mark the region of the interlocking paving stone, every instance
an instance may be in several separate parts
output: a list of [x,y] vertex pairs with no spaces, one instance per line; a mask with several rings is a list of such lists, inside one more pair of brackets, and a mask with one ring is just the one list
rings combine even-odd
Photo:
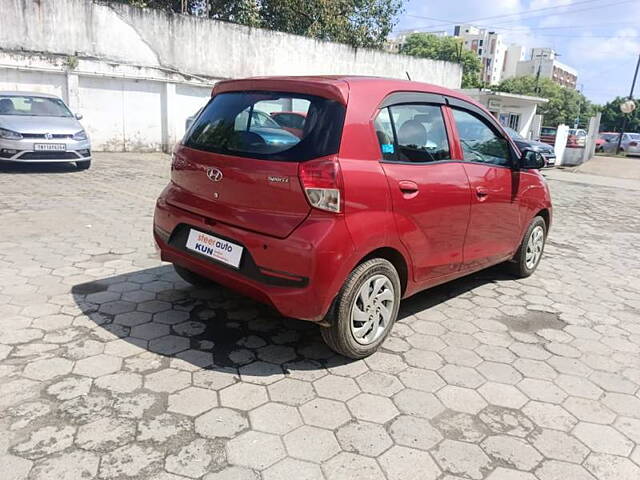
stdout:
[[[317,326],[280,317],[270,309],[221,287],[192,288],[156,257],[148,227],[155,198],[168,179],[168,156],[136,154],[96,154],[95,168],[81,173],[63,165],[27,166],[24,174],[13,175],[0,168],[0,220],[13,227],[3,231],[0,247],[0,473],[2,479],[56,480],[78,478],[157,480],[221,480],[354,479],[623,480],[640,478],[640,248],[640,222],[632,205],[640,204],[640,192],[550,180],[555,203],[554,222],[539,271],[527,279],[515,280],[495,268],[404,300],[398,322],[380,352],[363,361],[351,361],[334,354],[321,342]],[[41,192],[38,210],[33,209],[32,191]]]

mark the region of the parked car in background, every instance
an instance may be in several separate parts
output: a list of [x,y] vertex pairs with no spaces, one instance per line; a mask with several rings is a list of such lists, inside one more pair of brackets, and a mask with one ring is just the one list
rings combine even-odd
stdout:
[[[640,154],[640,134],[636,133],[625,132],[622,137],[622,140],[620,146],[620,152],[625,153],[628,155],[636,155]],[[615,133],[607,137],[606,143],[602,144],[602,152],[615,154],[618,143],[620,137],[619,133]]]
[[551,167],[555,166],[556,158],[554,147],[548,144],[538,141],[526,139],[513,129],[505,126],[504,129],[521,151],[528,149],[541,153],[545,160],[545,167]]
[[[587,132],[583,129],[569,129],[566,146],[572,148],[584,147],[586,144]],[[550,145],[555,146],[557,131],[557,127],[542,127],[540,134],[540,141]]]
[[569,129],[568,134],[566,147],[573,148],[585,147],[587,135],[587,131],[583,129]]
[[303,134],[303,128],[307,114],[301,112],[281,111],[279,112],[271,112],[271,116],[281,127],[297,136],[297,137],[301,138]]
[[555,141],[557,132],[557,128],[553,127],[545,127],[541,127],[539,140],[544,143],[555,146]]
[[[213,281],[273,306],[284,316],[318,322],[322,336],[331,348],[347,357],[360,358],[372,354],[384,342],[398,315],[400,300],[432,286],[504,262],[517,277],[531,276],[540,261],[552,216],[549,188],[538,170],[545,165],[541,153],[526,148],[521,153],[488,110],[461,93],[432,85],[393,79],[331,76],[327,77],[269,77],[221,81],[214,86],[213,97],[174,152],[170,181],[157,200],[154,218],[154,238],[164,261],[173,263],[177,273],[187,282],[207,286]],[[255,114],[291,105],[304,104],[306,115],[301,138],[279,129],[295,139],[286,143],[262,132],[279,130],[268,124],[253,125]]]
[[54,95],[13,91],[0,92],[0,160],[14,162],[75,162],[77,169],[88,169],[91,164],[91,151],[90,142],[84,129],[79,122],[81,115],[74,116],[62,100]]
[[618,132],[600,132],[596,141],[596,149],[595,147],[596,152],[603,152],[606,144],[613,138],[618,138]]

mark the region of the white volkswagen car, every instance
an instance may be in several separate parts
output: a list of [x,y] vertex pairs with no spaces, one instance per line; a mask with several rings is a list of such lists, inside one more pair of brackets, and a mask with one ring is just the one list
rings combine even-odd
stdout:
[[74,116],[62,100],[56,96],[42,93],[12,92],[0,91],[0,161],[21,162],[75,162],[78,169],[88,169],[91,164],[91,150],[89,138],[79,121],[82,117],[78,115]]

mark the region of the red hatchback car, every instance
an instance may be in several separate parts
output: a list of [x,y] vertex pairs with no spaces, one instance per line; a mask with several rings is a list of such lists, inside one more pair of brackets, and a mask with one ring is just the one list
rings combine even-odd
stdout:
[[[177,272],[189,283],[201,284],[214,281],[275,307],[282,315],[320,323],[323,338],[332,349],[354,359],[373,353],[385,339],[397,317],[400,300],[422,290],[504,261],[517,276],[529,276],[539,263],[552,215],[550,193],[539,171],[545,160],[535,151],[520,152],[486,109],[460,93],[431,85],[401,80],[346,77],[275,77],[222,81],[215,86],[210,100],[173,153],[171,180],[157,201],[154,220],[154,236],[163,260],[173,263]],[[292,139],[250,121],[254,112],[280,111],[304,112],[301,138]]]

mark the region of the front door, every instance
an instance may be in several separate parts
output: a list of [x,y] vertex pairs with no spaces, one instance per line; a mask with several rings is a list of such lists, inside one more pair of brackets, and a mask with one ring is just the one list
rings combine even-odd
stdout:
[[384,158],[383,167],[388,180],[396,222],[401,240],[409,252],[414,266],[414,280],[419,283],[427,284],[434,279],[455,273],[461,269],[464,240],[470,213],[470,194],[468,180],[461,162],[451,160],[448,136],[440,105],[402,104],[382,109],[376,120],[376,128]]
[[477,113],[457,108],[453,108],[452,112],[465,162],[464,169],[469,179],[471,194],[471,212],[469,225],[464,247],[464,268],[475,269],[495,263],[513,253],[519,242],[520,222],[518,198],[519,188],[519,172],[512,167],[515,157],[506,139],[494,125]]

